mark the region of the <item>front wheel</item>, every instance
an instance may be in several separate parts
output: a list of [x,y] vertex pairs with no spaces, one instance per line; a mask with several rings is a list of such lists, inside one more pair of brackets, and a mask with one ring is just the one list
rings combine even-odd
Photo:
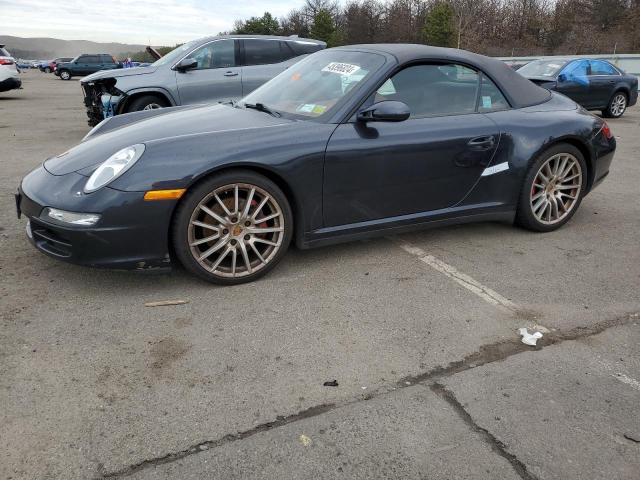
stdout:
[[226,285],[250,282],[264,275],[280,261],[287,249],[293,234],[293,215],[286,197],[278,186],[269,179],[250,171],[237,170],[211,177],[190,190],[182,200],[176,212],[172,226],[174,251],[187,270],[209,282]]
[[72,76],[70,72],[66,70],[62,70],[61,72],[60,70],[60,78],[63,80],[70,80]]
[[616,92],[611,99],[606,109],[603,113],[605,117],[612,118],[618,118],[622,116],[626,110],[628,101],[625,92]]
[[168,106],[167,102],[163,99],[157,96],[153,95],[144,95],[134,99],[126,108],[126,113],[132,112],[164,108]]
[[557,229],[569,221],[579,206],[586,188],[586,164],[582,153],[574,146],[567,144],[559,144],[540,154],[528,170],[521,193],[515,222],[527,229],[540,232],[549,232]]

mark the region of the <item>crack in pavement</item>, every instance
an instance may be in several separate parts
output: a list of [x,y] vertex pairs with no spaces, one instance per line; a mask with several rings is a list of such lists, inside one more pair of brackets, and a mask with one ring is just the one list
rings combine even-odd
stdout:
[[343,407],[382,396],[418,384],[425,384],[449,403],[467,423],[471,421],[474,430],[479,431],[497,452],[509,461],[518,474],[525,480],[537,480],[516,457],[506,451],[504,445],[487,431],[476,425],[454,396],[438,383],[439,379],[444,378],[491,363],[503,361],[512,356],[525,352],[535,352],[549,346],[596,335],[610,328],[620,326],[639,319],[639,314],[634,311],[591,326],[574,328],[565,332],[555,331],[545,334],[536,347],[527,346],[518,339],[503,341],[481,346],[478,351],[466,356],[461,360],[452,362],[445,366],[439,366],[419,375],[405,377],[398,382],[380,388],[373,392],[347,400],[339,404],[326,404],[315,406],[288,416],[279,416],[273,421],[261,424],[251,429],[233,434],[227,434],[217,439],[205,441],[191,446],[181,451],[168,453],[162,456],[144,460],[114,471],[99,473],[97,479],[121,478],[129,476],[141,470],[159,465],[175,462],[188,456],[240,440],[302,420],[318,416]]
[[430,385],[430,389],[437,395],[449,404],[467,426],[477,433],[480,434],[493,451],[507,460],[518,475],[524,480],[538,480],[538,477],[529,472],[525,464],[520,461],[514,454],[508,452],[505,444],[486,429],[478,425],[457,399],[454,394],[443,385],[436,382]]

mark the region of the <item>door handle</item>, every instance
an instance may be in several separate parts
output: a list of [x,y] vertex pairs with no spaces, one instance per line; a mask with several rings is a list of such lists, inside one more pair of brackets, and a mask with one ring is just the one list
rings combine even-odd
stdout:
[[236,76],[239,74],[236,72],[228,71],[224,73],[224,76],[229,77]]
[[487,150],[493,147],[495,143],[495,139],[494,136],[480,136],[482,137],[477,137],[470,140],[467,144],[469,147],[475,150]]

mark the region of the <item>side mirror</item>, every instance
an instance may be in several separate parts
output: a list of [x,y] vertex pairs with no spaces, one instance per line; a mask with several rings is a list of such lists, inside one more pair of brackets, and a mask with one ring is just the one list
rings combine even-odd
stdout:
[[375,104],[357,113],[357,120],[364,122],[377,121],[398,122],[406,120],[410,117],[410,109],[405,103],[398,101],[391,101],[387,100]]
[[197,68],[198,64],[197,60],[196,60],[192,58],[185,58],[178,63],[175,68],[179,71],[182,72]]
[[558,75],[557,80],[559,83],[566,82],[567,80],[567,75],[563,73],[562,73]]

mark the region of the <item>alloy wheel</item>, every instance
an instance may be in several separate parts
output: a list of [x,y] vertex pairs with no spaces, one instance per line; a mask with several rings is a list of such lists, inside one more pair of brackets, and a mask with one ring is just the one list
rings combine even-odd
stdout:
[[625,95],[620,93],[615,96],[612,100],[610,109],[612,116],[617,117],[621,116],[624,112],[626,108],[626,99]]
[[188,241],[191,254],[201,267],[217,276],[229,278],[238,278],[254,274],[261,270],[271,262],[282,246],[285,229],[283,212],[275,198],[260,187],[246,183],[234,183],[217,188],[198,203],[191,216],[188,227]]
[[582,186],[582,168],[577,158],[569,153],[559,153],[546,160],[542,165],[534,178],[530,195],[530,205],[532,213],[539,222],[548,225],[552,225],[562,221],[574,208],[578,202]]
[[150,103],[143,108],[143,110],[148,110],[164,108],[159,104],[157,103]]

